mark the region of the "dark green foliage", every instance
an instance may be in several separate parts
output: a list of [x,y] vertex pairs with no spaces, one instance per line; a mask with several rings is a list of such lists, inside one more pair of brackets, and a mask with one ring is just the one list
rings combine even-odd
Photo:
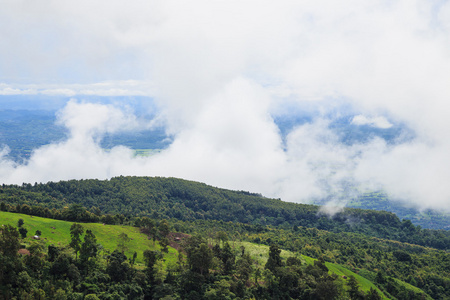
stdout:
[[169,243],[170,245],[168,238],[166,237],[162,237],[159,242],[159,243],[161,247],[161,252],[168,253],[169,250],[168,249]]
[[23,226],[24,225],[24,221],[21,217],[18,221],[18,226],[19,228]]
[[212,261],[212,257],[213,257],[211,249],[204,242],[197,247],[191,250],[188,255],[188,263],[190,267],[190,268],[193,272],[197,272],[203,275],[208,273]]
[[97,245],[97,241],[95,236],[92,232],[92,231],[88,229],[85,234],[83,243],[81,244],[80,253],[80,258],[82,262],[86,262],[89,258],[94,257],[96,257],[98,249]]
[[17,251],[18,251],[20,247],[19,238],[19,233],[16,228],[15,228],[10,225],[2,225],[1,229],[0,230],[0,253],[5,256],[8,257],[12,257],[17,255]]
[[300,266],[302,264],[300,259],[297,257],[291,257],[293,256],[289,257],[286,261],[286,265],[289,266]]
[[280,257],[281,250],[278,245],[272,244],[270,247],[268,260],[265,266],[265,269],[267,269],[275,273],[277,268],[282,267],[281,256]]
[[77,257],[78,253],[81,249],[81,237],[84,232],[84,228],[79,224],[75,223],[73,223],[70,229],[71,241],[69,245],[70,245],[75,251]]
[[60,253],[60,249],[53,245],[49,245],[48,248],[48,258],[49,262],[52,262],[58,257]]
[[131,278],[132,274],[132,269],[130,264],[128,263],[127,258],[124,254],[119,251],[115,250],[108,258],[108,263],[106,267],[106,271],[112,280],[116,282],[121,282],[125,281],[130,278]]
[[159,232],[162,237],[167,237],[167,236],[170,232],[170,226],[167,220],[161,220],[158,227]]
[[354,276],[350,276],[347,281],[348,291],[349,298],[352,300],[363,300],[364,298],[364,293],[362,293],[359,289],[359,285],[357,281]]
[[219,257],[223,264],[223,274],[226,275],[230,275],[235,268],[235,255],[228,242],[223,244],[224,245],[220,252]]
[[200,273],[202,275],[207,274],[209,271],[213,256],[213,252],[212,251],[205,242],[203,238],[197,235],[191,237],[185,242],[184,249],[186,251],[187,257],[188,266],[192,272]]
[[393,252],[393,256],[399,261],[406,262],[410,262],[411,260],[411,255],[406,252],[401,250],[397,250]]
[[250,277],[254,270],[253,263],[253,261],[249,254],[245,253],[242,256],[237,259],[236,264],[236,274],[241,281],[245,283],[250,279]]
[[27,235],[28,231],[26,228],[22,227],[20,227],[19,230],[20,235],[22,239],[25,239]]
[[58,256],[51,265],[50,270],[49,270],[51,275],[53,275],[57,278],[58,278],[62,279],[66,277],[68,273],[70,264],[71,264],[71,258],[66,253],[58,255]]
[[382,298],[376,290],[372,288],[370,288],[369,292],[366,297],[367,300],[381,300]]
[[156,281],[156,270],[155,266],[158,261],[158,260],[162,259],[162,256],[160,252],[156,251],[145,250],[143,254],[146,267],[144,271],[146,276],[145,279],[143,278],[138,281],[142,281],[147,280],[151,285],[155,285]]

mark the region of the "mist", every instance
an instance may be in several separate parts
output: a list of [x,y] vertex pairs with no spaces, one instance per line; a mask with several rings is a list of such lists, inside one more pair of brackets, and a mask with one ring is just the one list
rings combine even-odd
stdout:
[[[0,16],[1,43],[6,47],[0,47],[1,94],[69,95],[74,98],[57,113],[57,121],[70,132],[66,140],[36,149],[26,163],[18,164],[6,159],[6,148],[1,152],[0,181],[4,183],[41,182],[87,178],[107,178],[120,175],[171,176],[200,181],[220,187],[251,191],[292,202],[309,202],[315,199],[330,198],[344,202],[355,195],[348,192],[348,186],[355,186],[358,192],[381,189],[393,199],[412,206],[450,211],[450,134],[448,74],[450,67],[450,3],[445,1],[372,1],[364,4],[357,1],[332,2],[258,1],[192,1],[188,3],[169,1],[136,2],[112,1],[106,6],[99,1],[82,1],[76,4],[48,1],[32,4],[26,1],[6,1]],[[104,134],[150,128],[161,123],[173,140],[167,149],[148,157],[135,157],[133,150],[120,146],[107,151],[99,146]],[[330,124],[345,115],[353,126],[365,126],[386,130],[399,123],[413,135],[406,138],[400,134],[393,142],[377,136],[346,144]],[[82,98],[86,95],[145,95],[152,98],[158,108],[151,118],[142,119],[132,105],[91,103]],[[284,136],[273,120],[303,113],[311,116],[307,121],[297,124]]]

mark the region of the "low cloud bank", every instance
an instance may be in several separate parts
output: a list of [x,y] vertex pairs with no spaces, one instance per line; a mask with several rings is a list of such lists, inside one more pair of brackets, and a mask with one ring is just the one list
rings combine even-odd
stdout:
[[171,176],[195,180],[226,188],[259,192],[267,196],[281,198],[286,201],[305,202],[320,198],[330,198],[335,206],[343,206],[348,199],[368,190],[384,190],[394,199],[419,207],[448,210],[449,189],[445,185],[449,172],[441,162],[447,159],[446,144],[428,144],[417,139],[399,144],[389,144],[381,138],[375,138],[366,143],[348,145],[341,142],[339,136],[329,127],[330,121],[320,118],[292,129],[283,144],[279,130],[269,113],[270,93],[260,86],[244,79],[237,79],[211,98],[192,123],[174,136],[174,142],[166,149],[149,157],[136,157],[133,150],[120,146],[107,151],[100,147],[101,137],[108,133],[137,130],[144,127],[150,128],[155,120],[139,120],[129,107],[71,101],[58,114],[58,122],[69,130],[68,138],[64,141],[44,146],[34,151],[26,164],[20,165],[6,159],[7,149],[1,151],[0,171],[0,181],[4,183],[41,182],[88,178],[105,179],[120,175]]

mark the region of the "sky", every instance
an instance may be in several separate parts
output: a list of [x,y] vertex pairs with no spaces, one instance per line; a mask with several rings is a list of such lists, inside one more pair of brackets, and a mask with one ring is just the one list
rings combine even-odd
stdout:
[[[86,178],[107,178],[120,175],[169,176],[204,182],[219,187],[250,191],[292,202],[308,202],[319,197],[342,201],[364,191],[383,190],[393,199],[412,206],[450,211],[450,72],[450,2],[441,0],[359,1],[353,0],[281,1],[170,1],[62,1],[0,0],[0,101],[14,95],[26,95],[37,98],[62,96],[72,98],[56,114],[58,123],[70,131],[68,139],[37,148],[28,161],[20,164],[7,159],[7,146],[0,153],[0,183],[42,182]],[[149,157],[135,157],[132,150],[122,146],[106,151],[99,146],[102,136],[109,133],[133,131],[162,125],[173,140],[167,149]],[[331,122],[352,112],[352,125],[386,129],[400,123],[414,138],[397,137],[393,143],[376,136],[360,143],[345,144],[330,127]],[[121,97],[145,96],[148,101],[149,118],[126,103],[102,103],[91,101],[89,96]],[[314,118],[293,128],[283,137],[273,118],[287,118],[313,112]]]

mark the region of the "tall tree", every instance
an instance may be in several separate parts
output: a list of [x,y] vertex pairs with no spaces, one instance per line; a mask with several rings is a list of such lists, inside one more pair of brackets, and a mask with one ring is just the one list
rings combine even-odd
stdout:
[[280,250],[278,245],[274,244],[273,243],[270,247],[269,252],[269,257],[266,264],[265,265],[265,269],[267,269],[275,273],[276,268],[280,267],[282,266],[281,255],[280,257],[281,250]]
[[97,241],[95,236],[92,231],[88,229],[84,237],[84,240],[81,246],[80,251],[80,258],[83,262],[87,260],[91,257],[96,257],[98,248],[97,247]]
[[82,225],[75,223],[71,225],[70,231],[71,237],[71,241],[69,245],[75,250],[76,258],[77,260],[78,254],[78,253],[81,249],[81,236],[83,235],[84,231],[84,229]]
[[162,258],[162,257],[161,253],[157,251],[145,250],[143,253],[144,261],[146,265],[146,267],[145,271],[150,282],[151,283],[153,284],[155,279],[155,275],[156,271],[155,270],[155,266],[158,260]]

